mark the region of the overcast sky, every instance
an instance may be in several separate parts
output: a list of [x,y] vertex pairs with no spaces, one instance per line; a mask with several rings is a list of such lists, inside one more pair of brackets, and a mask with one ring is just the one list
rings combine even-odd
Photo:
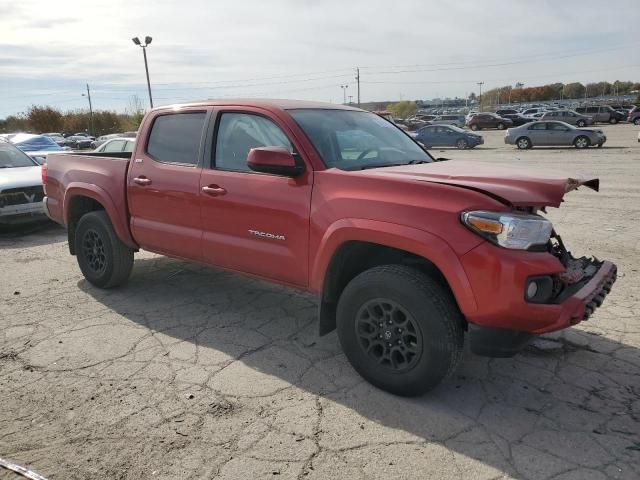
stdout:
[[550,0],[524,1],[457,0],[443,1],[410,0],[126,0],[0,0],[0,117],[25,110],[30,104],[51,105],[64,110],[86,108],[85,83],[90,84],[94,108],[124,110],[132,94],[148,102],[141,49],[131,42],[132,36],[153,36],[148,52],[155,105],[206,98],[255,97],[295,98],[342,102],[342,85],[348,85],[347,95],[356,95],[355,66],[361,67],[361,101],[464,96],[478,88],[476,82],[485,81],[484,89],[518,82],[535,85],[560,81],[640,80],[640,0]]

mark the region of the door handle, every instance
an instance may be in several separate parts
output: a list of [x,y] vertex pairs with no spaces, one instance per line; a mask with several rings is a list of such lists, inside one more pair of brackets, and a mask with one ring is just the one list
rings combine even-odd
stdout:
[[223,188],[218,186],[219,185],[213,185],[209,186],[206,186],[202,187],[202,191],[207,194],[211,196],[218,196],[225,195],[227,191]]
[[151,180],[145,177],[141,176],[133,179],[134,182],[139,185],[144,186],[149,185],[153,182]]

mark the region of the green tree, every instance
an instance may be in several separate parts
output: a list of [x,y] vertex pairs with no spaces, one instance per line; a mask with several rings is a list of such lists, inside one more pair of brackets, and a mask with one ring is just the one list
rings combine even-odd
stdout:
[[582,83],[578,82],[569,83],[564,85],[564,97],[571,99],[579,98],[584,97],[585,87]]
[[32,105],[27,112],[27,118],[31,128],[37,133],[56,132],[60,132],[63,127],[63,116],[61,112],[51,107],[45,106],[38,106]]
[[396,118],[406,118],[410,117],[415,114],[417,110],[417,104],[413,101],[403,101],[395,103],[389,104],[386,109]]
[[5,133],[25,132],[30,130],[30,126],[27,118],[22,114],[16,115],[10,115],[0,122],[0,132]]

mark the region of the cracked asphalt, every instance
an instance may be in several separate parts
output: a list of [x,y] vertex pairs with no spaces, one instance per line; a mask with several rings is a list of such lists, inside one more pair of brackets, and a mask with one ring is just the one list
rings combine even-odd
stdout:
[[[634,125],[604,126],[609,139],[604,149],[537,149],[521,152],[503,144],[501,132],[484,132],[485,147],[470,151],[437,151],[436,155],[596,173],[603,181],[600,194],[587,190],[571,193],[562,208],[549,214],[573,254],[591,254],[617,262],[620,274],[613,291],[591,320],[559,334],[549,334],[512,359],[486,359],[467,352],[457,374],[429,395],[411,399],[395,397],[371,387],[355,373],[342,355],[335,334],[317,338],[316,300],[313,296],[240,276],[147,253],[138,253],[130,282],[123,288],[103,292],[84,281],[73,257],[68,254],[65,231],[55,226],[0,235],[0,454],[51,479],[253,479],[261,478],[304,479],[344,478],[355,479],[493,479],[502,478],[567,480],[640,479],[640,306],[638,273],[640,253],[640,150]],[[0,478],[19,478],[0,468]]]

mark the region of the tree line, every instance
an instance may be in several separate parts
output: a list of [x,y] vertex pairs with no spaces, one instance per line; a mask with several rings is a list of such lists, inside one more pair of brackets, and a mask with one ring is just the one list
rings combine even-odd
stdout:
[[63,112],[50,106],[31,105],[24,113],[9,116],[4,119],[0,119],[0,133],[28,132],[33,133],[45,133],[56,132],[73,134],[79,132],[85,132],[91,135],[96,136],[137,130],[145,113],[140,100],[136,98],[132,98],[125,113],[120,113],[104,110],[94,111],[92,116],[87,110],[76,110]]
[[505,86],[492,89],[482,93],[482,104],[486,105],[510,103],[524,103],[564,99],[580,99],[607,96],[627,95],[634,93],[640,94],[640,82],[623,81],[607,82],[606,81],[583,84],[579,82],[567,83],[554,83],[540,86],[524,87],[521,83],[514,86]]

